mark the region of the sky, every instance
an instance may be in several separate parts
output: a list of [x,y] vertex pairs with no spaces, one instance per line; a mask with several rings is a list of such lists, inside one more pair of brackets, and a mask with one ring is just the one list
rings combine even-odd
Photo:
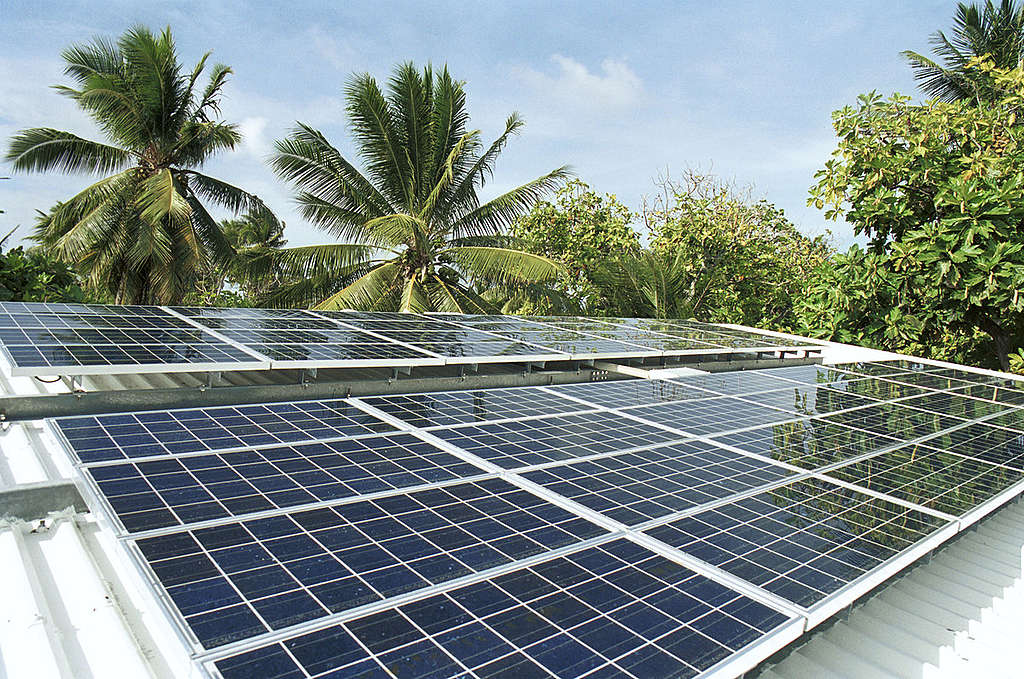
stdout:
[[[309,2],[265,3],[236,1],[0,0],[0,148],[20,128],[51,127],[102,140],[94,123],[48,85],[64,83],[61,49],[102,35],[114,39],[133,24],[172,28],[181,62],[190,68],[206,51],[235,70],[222,105],[224,119],[238,124],[244,137],[241,147],[208,163],[205,172],[258,194],[287,223],[286,234],[292,246],[329,241],[328,237],[302,221],[287,186],[265,164],[274,144],[299,121],[315,126],[346,156],[355,159],[343,109],[343,88],[351,74],[367,72],[384,81],[398,62],[446,64],[455,77],[465,81],[471,122],[489,140],[499,135],[510,112],[520,111],[527,124],[502,155],[484,197],[496,194],[566,164],[597,191],[614,195],[633,210],[655,192],[654,179],[692,169],[711,172],[778,205],[804,233],[814,236],[830,230],[839,248],[856,242],[850,225],[826,221],[821,212],[805,205],[809,186],[835,146],[830,115],[867,91],[918,93],[900,50],[929,51],[928,35],[950,26],[955,3],[950,0],[823,2],[516,2]],[[12,242],[29,234],[36,214],[92,183],[89,177],[21,174],[0,162],[0,223],[3,234],[17,226]]]

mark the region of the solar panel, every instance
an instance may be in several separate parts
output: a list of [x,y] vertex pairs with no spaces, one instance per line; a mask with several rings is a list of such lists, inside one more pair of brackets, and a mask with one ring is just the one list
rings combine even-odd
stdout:
[[137,532],[329,501],[481,475],[483,470],[408,433],[207,454],[91,467],[85,471],[92,478],[127,532]]
[[263,369],[269,368],[269,358],[245,349],[179,318],[159,307],[63,304],[18,302],[0,302],[0,343],[14,375],[100,374],[119,371],[144,372]]
[[337,438],[395,430],[392,426],[341,400],[328,400],[215,407],[63,418],[55,420],[56,427],[75,458],[84,463],[160,456]]
[[684,431],[688,434],[704,436],[737,429],[750,428],[770,423],[796,419],[794,413],[754,403],[734,397],[718,397],[698,401],[662,403],[631,408],[625,411],[631,415],[656,424]]
[[672,401],[686,401],[703,399],[716,395],[712,392],[682,382],[659,380],[621,380],[617,381],[559,385],[545,388],[550,392],[579,400],[594,406],[616,408]]
[[155,578],[175,606],[199,646],[208,649],[471,574],[603,534],[601,527],[497,478],[252,520],[238,521],[138,540],[137,544]]
[[506,469],[510,469],[631,449],[678,439],[680,436],[653,425],[638,422],[612,412],[586,412],[506,422],[453,427],[435,432],[439,438],[482,459]]
[[[1024,411],[1007,402],[1012,386],[914,366],[864,363],[849,367],[799,367],[682,378],[445,392],[69,418],[53,427],[78,464],[87,494],[114,525],[201,665],[227,679],[399,676],[560,676],[569,677],[738,675],[1024,487]],[[346,312],[371,332],[416,334],[430,317]],[[519,322],[480,316],[471,322],[492,326]],[[577,322],[577,326],[601,332],[601,322]],[[292,323],[291,311],[273,322]]]
[[439,363],[438,355],[350,327],[344,327],[330,320],[299,310],[188,307],[175,310],[230,339],[269,357],[277,368],[324,367],[369,367],[385,364],[396,366],[435,365]]
[[786,468],[700,441],[690,441],[650,448],[573,463],[520,472],[523,477],[623,524],[633,525],[706,503],[773,482],[794,474]]
[[361,397],[360,402],[418,428],[426,428],[448,426],[458,424],[520,418],[577,411],[587,408],[579,403],[554,394],[542,388],[528,387],[493,389],[371,397]]
[[500,362],[534,362],[649,357],[788,350],[819,347],[812,343],[783,340],[746,331],[685,321],[651,322],[646,319],[598,319],[555,317],[525,319],[505,316],[337,311],[312,312],[292,309],[118,306],[8,302],[0,303],[0,343],[15,375],[118,373],[123,372],[248,370],[331,367],[389,367]]
[[786,624],[789,617],[621,538],[499,576],[266,645],[213,663],[225,679],[245,679],[260,676],[290,677],[323,676],[367,677],[388,674],[401,677],[453,676],[538,678],[543,677],[687,677],[705,671]]
[[989,463],[921,445],[912,445],[875,456],[828,472],[829,476],[955,516],[962,515],[1020,481],[1024,476],[1023,471]]
[[811,607],[948,524],[944,519],[820,480],[811,478],[792,482],[774,489],[650,529],[646,533],[696,558],[757,585],[800,606]]

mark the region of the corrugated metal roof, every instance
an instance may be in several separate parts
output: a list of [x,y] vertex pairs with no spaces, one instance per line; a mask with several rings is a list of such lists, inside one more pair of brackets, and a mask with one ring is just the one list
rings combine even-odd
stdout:
[[833,625],[813,635],[781,661],[756,675],[761,679],[879,679],[895,677],[930,679],[1024,677],[1024,572],[1021,559],[1024,552],[1024,504],[1018,500],[993,515],[867,600]]

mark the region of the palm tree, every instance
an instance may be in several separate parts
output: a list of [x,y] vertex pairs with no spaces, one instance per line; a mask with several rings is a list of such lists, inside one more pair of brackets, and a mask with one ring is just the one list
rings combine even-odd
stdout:
[[221,228],[234,253],[230,266],[217,268],[213,275],[220,276],[220,290],[225,282],[237,284],[246,296],[257,300],[281,283],[285,275],[271,254],[282,249],[287,243],[284,233],[285,223],[268,213],[245,214],[241,218],[221,221]]
[[73,197],[58,204],[38,222],[34,238],[80,269],[91,286],[119,303],[177,303],[190,291],[206,262],[228,262],[232,250],[203,200],[238,213],[241,209],[263,214],[267,210],[258,198],[197,170],[216,152],[233,149],[241,139],[234,125],[218,121],[220,96],[232,69],[216,64],[204,89],[196,89],[210,54],[205,54],[191,71],[182,71],[169,28],[156,36],[144,27],[133,27],[114,44],[102,38],[66,49],[62,54],[66,64],[65,72],[80,88],[57,86],[56,90],[74,100],[96,122],[110,143],[102,143],[50,128],[23,129],[12,138],[6,158],[17,171],[80,173],[105,176]]
[[952,36],[948,37],[940,30],[931,37],[934,55],[943,61],[943,66],[929,58],[909,50],[901,53],[910,63],[920,87],[927,94],[945,101],[972,100],[980,103],[996,96],[991,86],[979,72],[968,68],[969,62],[974,58],[986,56],[999,68],[1017,68],[1024,56],[1024,7],[1018,5],[1012,0],[1002,0],[997,7],[989,0],[982,5],[959,3],[956,10]]
[[495,161],[511,136],[524,125],[518,114],[511,114],[500,137],[485,149],[478,131],[467,131],[466,97],[461,82],[453,80],[445,67],[437,74],[429,66],[420,72],[410,62],[396,67],[384,93],[370,74],[354,75],[345,91],[350,127],[364,169],[347,160],[319,131],[300,123],[287,138],[277,143],[272,165],[281,177],[297,186],[296,198],[305,217],[343,242],[287,249],[281,255],[293,273],[303,274],[298,283],[278,289],[268,301],[280,305],[315,304],[320,308],[480,311],[490,308],[473,286],[534,282],[555,276],[559,267],[549,259],[512,248],[504,233],[512,222],[570,174],[567,167],[560,168],[482,203],[477,192],[491,176]]

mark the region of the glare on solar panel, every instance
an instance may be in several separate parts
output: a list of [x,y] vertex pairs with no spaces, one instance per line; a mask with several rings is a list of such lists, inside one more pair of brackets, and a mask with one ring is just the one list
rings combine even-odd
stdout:
[[694,557],[755,584],[796,604],[806,607],[814,605],[945,526],[947,520],[815,479],[805,479],[650,529],[646,533]]

